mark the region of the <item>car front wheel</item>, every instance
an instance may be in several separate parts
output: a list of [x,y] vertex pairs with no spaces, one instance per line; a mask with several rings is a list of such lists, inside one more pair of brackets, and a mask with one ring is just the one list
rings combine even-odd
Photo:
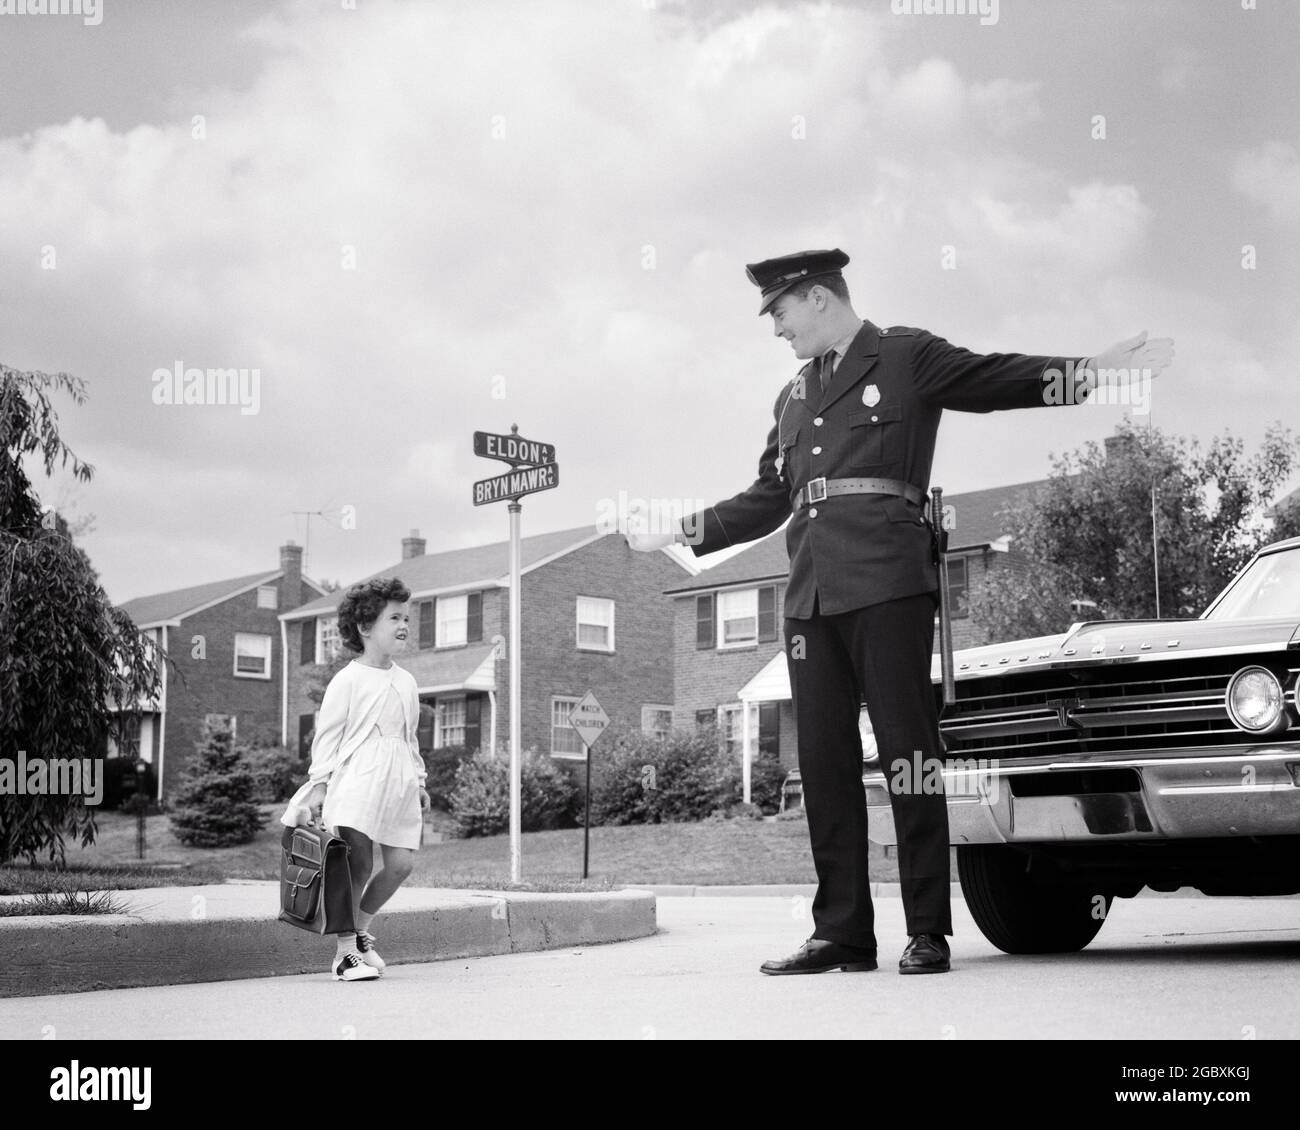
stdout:
[[1076,884],[1060,883],[1030,878],[1028,854],[1002,844],[958,845],[957,850],[958,873],[965,902],[980,930],[991,943],[1008,954],[1027,954],[1073,952],[1085,948],[1101,929],[1114,895]]

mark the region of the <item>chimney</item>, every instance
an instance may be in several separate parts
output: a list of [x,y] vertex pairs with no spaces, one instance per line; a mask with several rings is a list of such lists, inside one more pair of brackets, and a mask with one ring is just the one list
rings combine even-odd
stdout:
[[283,596],[282,609],[286,610],[298,607],[303,603],[302,566],[303,549],[291,540],[280,548],[280,566],[284,575],[281,589]]
[[426,545],[426,540],[420,537],[418,529],[412,529],[409,536],[402,539],[402,560],[408,559],[425,555]]

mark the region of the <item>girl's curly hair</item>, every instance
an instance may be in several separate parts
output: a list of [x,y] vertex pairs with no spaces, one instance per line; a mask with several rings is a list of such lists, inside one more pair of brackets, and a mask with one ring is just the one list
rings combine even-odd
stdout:
[[361,653],[364,649],[364,643],[359,629],[371,627],[383,611],[389,601],[407,602],[412,594],[402,581],[394,577],[387,577],[361,582],[351,586],[338,606],[337,623],[342,642],[351,650]]

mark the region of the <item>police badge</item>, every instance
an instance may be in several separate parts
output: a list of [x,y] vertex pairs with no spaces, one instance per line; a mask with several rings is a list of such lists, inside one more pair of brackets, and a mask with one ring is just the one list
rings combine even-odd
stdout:
[[878,386],[871,384],[865,386],[862,397],[863,404],[868,407],[873,407],[877,405],[882,397]]

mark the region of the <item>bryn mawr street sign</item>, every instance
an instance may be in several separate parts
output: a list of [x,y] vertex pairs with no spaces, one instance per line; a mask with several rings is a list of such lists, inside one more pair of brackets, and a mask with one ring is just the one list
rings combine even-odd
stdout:
[[548,463],[540,466],[519,467],[507,474],[474,482],[473,504],[477,506],[554,488],[558,485],[558,464]]

